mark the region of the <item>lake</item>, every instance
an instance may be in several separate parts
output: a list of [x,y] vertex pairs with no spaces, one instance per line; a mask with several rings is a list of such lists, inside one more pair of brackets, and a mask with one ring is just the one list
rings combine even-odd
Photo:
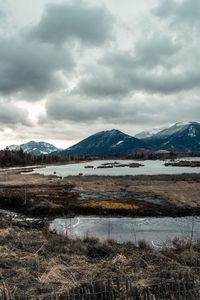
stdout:
[[[35,169],[30,173],[37,173],[47,175],[51,175],[55,174],[59,176],[65,177],[70,175],[75,176],[79,175],[80,173],[84,175],[98,175],[110,176],[133,175],[147,175],[170,174],[193,173],[200,173],[200,167],[193,167],[195,168],[187,167],[178,167],[170,166],[166,167],[164,162],[169,162],[169,160],[164,161],[158,160],[135,161],[133,160],[96,160],[98,161],[85,162],[74,164],[69,164],[52,166],[48,166],[44,168]],[[115,161],[118,164],[122,164],[139,163],[144,165],[137,168],[131,168],[127,166],[125,167],[118,167],[114,166],[113,168],[97,168],[100,166],[107,164],[113,164]],[[195,160],[200,161],[200,158],[185,158],[185,160]],[[84,168],[89,166],[94,168]]]

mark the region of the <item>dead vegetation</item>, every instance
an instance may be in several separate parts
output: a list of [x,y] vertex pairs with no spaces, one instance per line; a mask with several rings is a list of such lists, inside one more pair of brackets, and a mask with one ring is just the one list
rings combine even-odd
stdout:
[[[142,176],[70,176],[63,178],[55,176],[45,176],[37,174],[26,174],[22,175],[19,170],[0,171],[0,207],[4,209],[16,210],[21,213],[34,216],[52,216],[81,215],[79,214],[87,215],[91,214],[96,215],[156,216],[178,216],[200,214],[200,174],[164,175]],[[88,197],[79,198],[80,195],[90,195]],[[165,206],[160,205],[159,201],[165,202]],[[153,199],[154,202],[147,201],[144,199]]]
[[[74,190],[81,193],[89,193],[93,194],[98,193],[103,195],[107,195],[108,193],[121,192],[127,193],[132,196],[132,199],[135,200],[138,198],[152,197],[153,198],[162,200],[169,204],[179,208],[187,208],[192,210],[200,207],[200,174],[183,174],[179,175],[154,175],[150,176],[146,175],[136,176],[103,176],[71,176],[67,177],[68,182],[69,182],[75,186]],[[121,200],[126,199],[122,195]]]
[[[14,298],[18,295],[26,295],[51,294],[53,285],[53,293],[64,293],[75,287],[79,287],[81,282],[83,282],[127,276],[139,275],[145,273],[157,272],[165,270],[175,270],[180,268],[200,267],[200,242],[183,241],[176,239],[172,242],[172,247],[165,246],[159,251],[154,249],[144,241],[141,241],[136,245],[130,242],[119,244],[112,240],[108,240],[104,242],[96,238],[72,239],[66,236],[53,234],[49,232],[47,226],[43,224],[42,228],[37,229],[25,227],[18,223],[0,218],[0,282],[6,284]],[[149,284],[149,279],[143,282],[143,284]],[[198,268],[195,275],[199,275]]]

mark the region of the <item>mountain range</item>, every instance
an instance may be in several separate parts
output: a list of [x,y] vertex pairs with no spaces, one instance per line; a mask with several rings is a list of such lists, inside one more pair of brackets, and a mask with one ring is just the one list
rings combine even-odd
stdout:
[[156,151],[163,150],[177,152],[196,152],[200,151],[200,123],[196,122],[179,122],[173,125],[163,128],[157,128],[147,132],[142,132],[134,136],[134,137],[121,132],[121,131],[115,129],[108,131],[104,131],[94,134],[78,143],[65,150],[60,152],[61,155],[71,155],[75,154],[82,155],[96,155],[100,156],[105,155],[130,154],[138,150],[143,149],[152,151]]
[[142,132],[134,136],[128,135],[116,129],[99,132],[90,136],[76,144],[64,150],[57,148],[51,144],[43,142],[37,142],[31,141],[25,144],[17,145],[11,145],[8,149],[18,151],[21,147],[24,152],[36,155],[46,154],[65,155],[83,155],[98,156],[111,155],[130,154],[140,149],[154,151],[164,150],[176,152],[200,152],[200,123],[196,122],[179,122],[173,125],[163,128],[156,128],[150,131]]

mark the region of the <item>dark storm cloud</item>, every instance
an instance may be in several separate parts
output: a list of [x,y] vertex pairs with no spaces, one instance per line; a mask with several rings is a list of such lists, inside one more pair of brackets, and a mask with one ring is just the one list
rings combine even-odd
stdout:
[[[110,62],[109,61],[109,57],[106,57],[105,62],[112,69],[114,73],[116,78],[126,81],[128,87],[130,91],[141,91],[145,92],[156,93],[169,94],[178,93],[185,90],[189,90],[194,88],[199,87],[200,71],[194,65],[184,66],[176,64],[174,69],[172,65],[169,69],[165,64],[159,65],[157,68],[156,63],[154,68],[150,69],[144,65],[148,62],[141,61],[141,65],[136,62],[134,65],[135,60],[133,56],[129,55],[126,59],[126,65],[128,60],[130,60],[129,67],[124,68],[123,59],[118,60],[118,55],[115,60],[114,53]],[[152,57],[149,58],[151,63]],[[167,57],[168,61],[171,58]]]
[[[40,119],[41,123],[51,124],[53,120],[57,122],[56,124],[64,124],[76,124],[77,128],[79,125],[100,124],[116,124],[116,127],[127,124],[131,125],[135,124],[144,126],[146,124],[154,126],[154,124],[161,125],[171,122],[177,122],[177,120],[190,120],[194,118],[198,119],[198,112],[200,107],[200,103],[198,101],[198,92],[191,97],[190,93],[177,95],[178,97],[173,95],[160,97],[159,95],[137,95],[125,98],[124,101],[118,101],[105,99],[91,100],[75,95],[63,94],[56,98],[53,98],[48,101],[46,105],[47,114],[46,118]],[[188,101],[188,97],[190,97],[190,101]]]
[[194,25],[200,25],[200,17],[199,19],[200,13],[200,1],[198,0],[185,0],[181,1],[169,0],[162,0],[161,2],[160,0],[158,5],[153,11],[156,15],[162,18],[170,18],[172,22],[176,23],[180,22],[182,26],[189,25],[189,26]]
[[101,101],[88,99],[78,95],[72,95],[64,93],[55,99],[54,97],[49,100],[46,105],[47,118],[54,120],[59,120],[57,121],[66,120],[76,122],[86,122],[88,123],[92,121],[105,120],[107,121],[112,119],[113,120],[118,118],[121,114],[119,104],[115,103],[113,100],[109,100]]
[[[199,49],[200,43],[198,31],[194,29],[190,35],[190,28],[198,28],[199,20],[199,3],[194,0],[171,1],[157,0],[158,5],[153,11],[150,2],[141,1],[148,11],[147,15],[138,21],[133,7],[138,4],[129,5],[134,14],[126,17],[121,12],[114,18],[106,7],[93,1],[73,0],[63,1],[58,4],[55,0],[45,6],[41,19],[34,22],[34,13],[30,12],[31,20],[25,19],[18,23],[19,13],[16,19],[12,20],[13,16],[9,14],[9,28],[1,25],[0,36],[0,94],[4,95],[4,101],[0,101],[0,123],[6,126],[19,129],[29,125],[28,114],[23,108],[24,101],[42,100],[36,104],[27,103],[27,111],[30,106],[33,111],[28,111],[35,126],[25,133],[27,139],[30,132],[34,137],[51,134],[53,138],[59,136],[67,140],[67,132],[78,132],[76,139],[85,132],[96,131],[107,126],[132,128],[136,126],[145,124],[155,126],[175,122],[179,119],[189,119],[198,118],[199,106],[198,94],[200,89],[200,54]],[[112,8],[114,1],[109,2],[103,1]],[[12,24],[18,24],[15,29]]]
[[73,60],[70,52],[66,49],[56,49],[52,46],[30,41],[23,38],[18,37],[16,38],[0,38],[1,47],[0,48],[0,93],[5,94],[17,93],[18,92],[33,94],[38,94],[48,92],[57,89],[60,85],[59,77],[57,73],[58,71],[69,70],[73,67]]
[[[143,97],[137,96],[128,97],[121,101],[117,101],[110,99],[98,99],[92,100],[79,95],[66,94],[62,93],[59,97],[52,97],[46,104],[46,110],[47,114],[45,118],[40,119],[41,124],[47,123],[51,124],[53,120],[57,122],[65,122],[75,124],[78,126],[82,124],[117,124],[117,126],[125,124],[153,124],[156,118],[157,122],[158,123],[162,124],[162,120],[166,122],[170,115],[171,121],[177,120],[177,113],[181,113],[181,109],[174,111],[174,108],[176,104],[176,98],[171,98],[169,103],[160,99],[160,97],[146,95]],[[194,108],[194,102],[191,100],[191,109]],[[184,102],[181,98],[179,102],[180,103]]]
[[200,73],[195,67],[193,70],[193,65],[188,65],[182,66],[179,60],[179,53],[181,56],[181,44],[167,35],[163,34],[155,35],[155,34],[146,39],[139,39],[135,46],[134,51],[114,51],[104,55],[103,58],[98,61],[98,67],[93,67],[90,71],[88,78],[82,80],[77,90],[89,96],[104,97],[106,96],[111,97],[121,97],[136,91],[140,91],[154,93],[162,93],[164,94],[177,93],[183,90],[186,90],[194,88],[198,86]]
[[129,86],[126,80],[124,80],[121,76],[117,78],[113,72],[109,69],[104,66],[99,65],[98,68],[93,67],[92,72],[92,73],[89,78],[86,78],[81,81],[77,89],[78,92],[86,95],[90,97],[108,97],[112,98],[114,97],[119,98],[128,93],[129,91]]
[[74,1],[74,0],[68,3],[54,4],[48,4],[42,17],[40,23],[33,28],[30,32],[30,36],[38,39],[41,41],[51,43],[56,45],[65,43],[65,42],[75,38],[80,40],[84,43],[89,45],[98,46],[104,44],[111,36],[112,27],[113,23],[113,18],[106,8],[103,6],[92,6],[82,1]]
[[[67,89],[67,75],[69,75],[75,65],[75,61],[76,51],[73,43],[63,45],[60,47],[54,47],[58,44],[63,44],[66,40],[79,39],[83,42],[85,46],[91,45],[98,46],[104,44],[111,35],[113,18],[104,6],[92,6],[79,0],[70,3],[54,4],[48,4],[42,17],[39,24],[22,30],[15,33],[15,37],[10,35],[0,36],[0,79],[0,93],[4,95],[16,95],[17,97],[22,95],[23,99],[34,101],[43,97],[54,91],[59,90],[63,87]],[[76,58],[76,63],[78,64],[80,57]]]
[[135,48],[136,64],[138,67],[142,66],[148,68],[154,68],[158,66],[158,65],[169,68],[170,60],[173,56],[175,54],[176,54],[181,47],[177,41],[172,40],[172,38],[168,35],[167,35],[162,32],[162,34],[157,33],[157,34],[154,33],[145,39],[140,39],[136,44]]
[[29,120],[27,115],[28,115],[27,111],[24,109],[19,108],[13,103],[6,103],[2,100],[0,100],[0,124],[4,124],[8,126],[10,125],[21,124],[22,124],[26,126],[31,126],[31,122]]
[[[191,36],[182,34],[179,28],[173,29],[169,23],[167,17],[157,18],[155,8],[153,13],[149,14],[147,20],[151,19],[148,30],[141,26],[140,31],[132,46],[123,47],[109,47],[109,45],[102,46],[98,59],[94,60],[93,56],[80,64],[79,69],[81,75],[80,80],[71,93],[48,99],[46,103],[46,119],[40,120],[47,123],[53,120],[57,121],[80,124],[129,124],[133,127],[133,124],[160,124],[170,122],[176,122],[182,115],[184,119],[191,119],[195,114],[197,106],[196,100],[192,99],[189,95],[198,93],[199,87],[200,73],[198,63],[200,60],[198,35],[192,42],[189,42]],[[49,40],[43,36],[43,40],[53,43],[64,43],[70,36],[67,30],[65,35],[61,34],[57,41],[50,35]],[[176,10],[179,2],[169,1],[168,6],[171,15],[176,15]],[[189,96],[191,100],[191,106],[186,105],[185,101]],[[165,4],[165,0],[159,4],[159,8]],[[48,15],[46,11],[46,17],[44,16],[42,20],[46,20]],[[143,94],[143,98],[137,96]],[[187,3],[187,0],[181,3]],[[39,35],[36,37],[42,39]]]

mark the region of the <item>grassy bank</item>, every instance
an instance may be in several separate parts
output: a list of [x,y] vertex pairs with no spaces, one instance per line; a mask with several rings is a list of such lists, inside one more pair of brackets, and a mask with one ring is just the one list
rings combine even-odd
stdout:
[[[32,228],[22,223],[19,223],[1,218],[0,223],[0,282],[4,287],[9,295],[16,299],[17,295],[50,295],[54,293],[64,294],[73,288],[78,288],[84,282],[92,281],[123,276],[130,276],[144,274],[166,270],[175,270],[183,268],[199,267],[200,265],[200,242],[182,241],[176,239],[171,243],[171,247],[164,246],[159,251],[150,246],[144,241],[139,241],[137,245],[130,242],[119,244],[111,240],[103,242],[95,238],[73,239],[66,236],[58,235],[49,232],[48,227],[44,224],[34,224]],[[138,285],[147,286],[156,280],[152,276],[142,281],[134,282]],[[196,280],[198,281],[199,272],[197,268],[195,271]],[[162,274],[157,276],[157,282],[162,279]]]
[[19,170],[8,170],[0,173],[0,208],[12,210],[31,216],[50,217],[73,215],[99,215],[132,216],[180,216],[200,214],[200,174],[165,175],[143,176],[73,176],[62,178],[55,176],[45,176],[37,174],[27,174],[21,175]]

